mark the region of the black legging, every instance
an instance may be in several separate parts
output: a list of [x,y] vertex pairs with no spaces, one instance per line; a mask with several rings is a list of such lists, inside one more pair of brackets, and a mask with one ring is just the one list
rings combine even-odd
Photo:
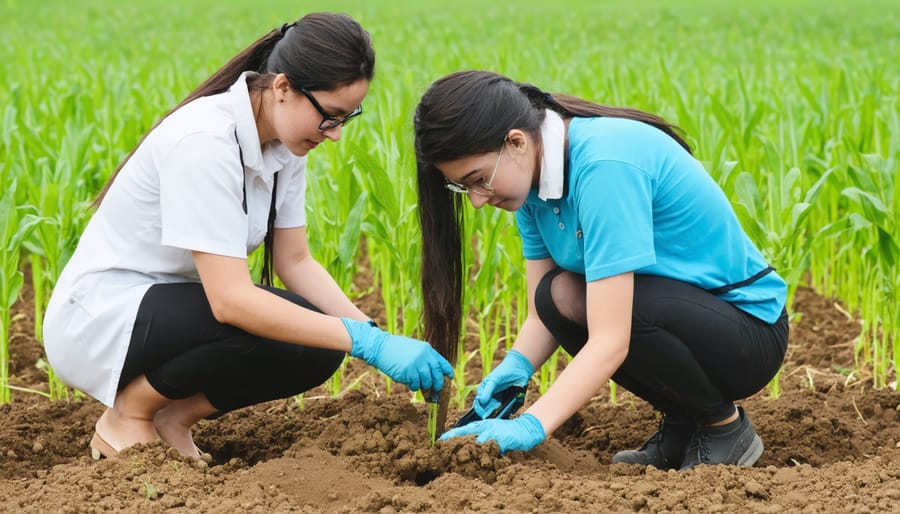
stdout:
[[[656,409],[672,417],[689,418],[701,423],[709,423],[725,419],[733,413],[733,401],[750,396],[763,388],[777,372],[784,358],[788,336],[787,314],[784,310],[776,323],[770,324],[755,317],[702,289],[680,281],[651,275],[635,275],[631,337],[627,357],[612,377],[614,381],[648,402]],[[577,354],[587,341],[588,333],[585,327],[561,315],[551,296],[551,282],[564,270],[556,268],[543,277],[535,292],[535,307],[540,318],[559,344],[571,355]]]
[[[255,336],[236,327],[218,322],[213,315],[201,283],[154,284],[145,294],[139,308],[119,385],[120,390],[143,373],[157,392],[170,399],[183,399],[202,392],[220,413],[263,402],[295,395],[321,384],[337,370],[346,354],[340,351],[301,346]],[[272,287],[259,286],[306,309],[321,311],[297,294]]]

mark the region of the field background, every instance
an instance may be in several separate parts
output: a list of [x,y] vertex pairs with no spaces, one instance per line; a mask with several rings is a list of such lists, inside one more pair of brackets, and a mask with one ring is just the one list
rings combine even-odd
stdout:
[[[11,481],[0,488],[0,499],[22,497],[14,479],[40,477],[49,493],[56,491],[51,464],[69,463],[68,473],[94,473],[88,463],[74,460],[86,446],[96,403],[49,403],[42,396],[72,401],[80,396],[57,382],[42,361],[40,322],[51,289],[90,215],[88,206],[114,168],[158,118],[233,55],[267,31],[314,10],[337,10],[351,14],[371,33],[377,55],[376,74],[362,117],[347,128],[340,143],[324,145],[310,155],[309,183],[310,235],[314,253],[351,296],[390,330],[413,335],[420,331],[419,242],[415,203],[412,114],[419,97],[434,79],[460,69],[490,69],[548,90],[658,113],[684,130],[697,155],[732,200],[745,227],[791,287],[792,349],[784,374],[763,394],[797,404],[821,402],[825,383],[849,416],[825,431],[846,452],[818,461],[794,447],[765,464],[780,468],[756,480],[740,498],[773,499],[780,469],[802,464],[839,478],[846,462],[864,461],[863,468],[898,470],[896,432],[877,432],[875,449],[864,453],[844,439],[857,435],[852,423],[878,416],[896,410],[899,340],[900,216],[896,178],[900,169],[900,10],[896,1],[762,1],[750,5],[702,0],[522,2],[267,2],[159,1],[115,2],[108,0],[28,2],[0,1],[0,281],[0,404],[5,403],[0,453]],[[511,341],[523,311],[524,269],[511,214],[485,209],[468,217],[473,242],[471,287],[466,292],[471,311],[456,387],[456,406],[463,407],[472,386]],[[259,454],[236,451],[248,434],[235,431],[221,443],[210,434],[224,429],[221,424],[202,432],[224,475],[246,471],[291,452]],[[358,388],[377,408],[391,390],[381,377],[349,364],[320,394],[340,405],[347,390]],[[57,448],[31,434],[84,417],[84,427],[67,439],[76,448]],[[853,505],[878,510],[900,499],[896,474],[877,479],[879,494]],[[640,444],[645,431],[586,448],[560,435],[566,449],[589,450],[604,463],[619,445]],[[758,410],[769,423],[821,421],[814,413],[779,419],[777,404],[759,400]],[[610,510],[656,508],[660,490],[643,492],[644,502],[604,503]],[[334,442],[303,445],[294,438],[278,443],[295,453],[334,450]],[[491,508],[476,498],[451,508],[434,492],[430,510]],[[416,510],[409,501],[355,504],[358,509]],[[700,476],[692,485],[655,477],[659,489],[705,490]],[[622,416],[602,391],[590,415]],[[500,493],[465,474],[457,486],[496,496]],[[297,410],[292,402],[290,420],[329,418],[335,412]],[[532,386],[538,393],[552,380],[556,367],[547,366]],[[238,506],[284,507],[264,494]],[[562,470],[553,480],[581,482],[559,460],[547,459]],[[271,424],[271,412],[252,410],[247,423]],[[850,323],[823,338],[826,318]],[[32,509],[62,507],[51,493],[47,504],[26,503]],[[541,475],[528,460],[515,473]],[[374,467],[373,475],[397,479],[395,471]],[[735,472],[722,480],[745,483],[749,475]],[[895,430],[894,415],[885,414],[884,430]],[[798,437],[768,435],[787,446]],[[110,506],[132,506],[113,493]],[[342,503],[311,504],[337,512]],[[727,494],[719,493],[722,506],[736,502]],[[554,507],[533,495],[536,508]],[[122,478],[112,463],[103,472]],[[244,462],[227,469],[229,455]],[[651,429],[652,417],[644,411],[644,428]],[[577,502],[571,510],[594,508]],[[47,415],[31,419],[34,408]]]

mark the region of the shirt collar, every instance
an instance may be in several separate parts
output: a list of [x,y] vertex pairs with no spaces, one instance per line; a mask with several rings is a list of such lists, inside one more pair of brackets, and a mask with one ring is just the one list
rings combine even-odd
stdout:
[[279,142],[268,143],[264,150],[261,145],[246,80],[248,72],[244,72],[229,89],[236,126],[235,130],[243,161],[244,167],[267,179],[283,168],[291,155],[288,149]]
[[551,110],[546,110],[546,115],[541,127],[542,146],[543,150],[538,197],[542,200],[558,199],[562,197],[564,192],[565,172],[565,126],[563,120],[559,114]]

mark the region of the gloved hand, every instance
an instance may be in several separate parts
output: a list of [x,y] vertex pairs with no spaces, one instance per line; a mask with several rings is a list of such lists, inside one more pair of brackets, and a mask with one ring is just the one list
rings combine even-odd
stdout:
[[493,398],[494,394],[513,386],[526,386],[534,371],[533,367],[528,359],[521,353],[515,350],[510,350],[500,364],[484,378],[478,387],[473,403],[474,409],[480,417],[485,418],[500,406],[500,402]]
[[362,322],[347,318],[340,318],[352,339],[351,356],[361,359],[374,366],[394,380],[405,385],[414,391],[419,389],[440,391],[443,387],[444,375],[453,376],[453,369],[449,362],[427,343],[403,336],[396,336],[380,329],[371,322]]
[[533,415],[526,413],[514,419],[499,419],[493,418],[473,422],[446,432],[439,438],[442,442],[450,438],[469,435],[477,435],[476,442],[483,443],[492,440],[497,442],[500,447],[500,456],[510,450],[518,450],[527,451],[535,447],[546,439],[546,434],[539,420]]

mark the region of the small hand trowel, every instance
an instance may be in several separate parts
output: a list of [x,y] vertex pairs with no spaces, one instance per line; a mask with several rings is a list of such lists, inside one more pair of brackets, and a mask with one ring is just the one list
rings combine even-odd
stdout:
[[523,405],[526,395],[526,388],[518,386],[513,386],[492,395],[494,399],[500,401],[500,406],[490,413],[486,418],[482,418],[476,411],[473,405],[455,424],[454,428],[463,426],[475,421],[486,419],[507,419]]

